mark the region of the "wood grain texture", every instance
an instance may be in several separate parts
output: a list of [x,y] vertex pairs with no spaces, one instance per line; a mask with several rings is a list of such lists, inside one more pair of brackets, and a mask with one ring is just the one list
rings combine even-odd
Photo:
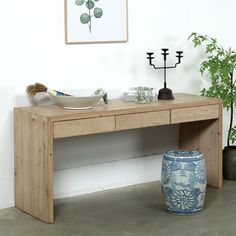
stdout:
[[134,114],[124,115],[117,115],[116,118],[116,130],[124,130],[138,128],[148,127],[161,125],[170,124],[170,111],[168,110],[166,111],[149,112],[143,113]]
[[221,109],[221,105],[219,105],[219,118],[217,119],[201,121],[185,123],[180,124],[179,141],[179,147],[182,149],[193,149],[198,150],[204,154],[207,172],[207,181],[209,186],[217,187],[218,188],[222,187],[222,128]]
[[68,121],[54,122],[54,138],[60,138],[76,136],[77,136],[100,133],[109,132],[115,131],[115,119],[114,115],[109,117],[95,118],[90,119],[72,120]]
[[219,108],[218,104],[216,105],[201,106],[195,107],[184,108],[172,109],[171,112],[171,123],[173,124],[194,121],[204,120],[215,119],[219,117]]
[[221,100],[186,94],[175,94],[175,100],[167,101],[159,101],[148,104],[138,104],[131,102],[125,102],[121,100],[111,100],[108,105],[100,104],[89,110],[69,110],[61,108],[57,106],[40,106],[15,108],[14,113],[14,140],[15,162],[15,201],[16,207],[48,223],[53,223],[54,219],[53,212],[53,139],[76,136],[138,128],[168,124],[173,123],[180,123],[180,128],[179,147],[182,149],[198,149],[204,154],[206,163],[207,171],[208,184],[215,187],[222,187],[222,105]]
[[14,127],[14,136],[15,168],[15,201],[16,207],[48,223],[53,223],[53,159],[52,161],[53,153],[52,154],[53,147],[53,139],[51,129],[51,125],[47,118],[39,116],[33,113],[31,114],[19,110],[15,110]]
[[193,95],[187,94],[175,94],[175,100],[171,100],[167,101],[161,100],[153,102],[149,104],[138,104],[134,102],[126,102],[122,100],[118,99],[109,101],[109,104],[106,105],[102,102],[97,104],[93,109],[87,110],[72,110],[64,109],[56,105],[44,106],[23,107],[17,108],[26,112],[35,113],[42,116],[47,117],[52,121],[57,121],[79,119],[90,118],[110,116],[115,115],[119,115],[139,113],[149,112],[156,111],[190,107],[194,107],[210,105],[218,104],[220,100],[211,98]]

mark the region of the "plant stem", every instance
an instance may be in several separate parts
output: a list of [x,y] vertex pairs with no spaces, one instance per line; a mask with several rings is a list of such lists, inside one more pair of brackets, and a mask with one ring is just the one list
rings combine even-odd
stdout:
[[231,72],[230,75],[231,89],[230,93],[231,97],[230,108],[230,123],[228,132],[227,143],[228,148],[230,145],[230,134],[232,129],[233,123],[233,116],[234,110],[233,95],[233,90],[234,86],[233,79],[233,72]]

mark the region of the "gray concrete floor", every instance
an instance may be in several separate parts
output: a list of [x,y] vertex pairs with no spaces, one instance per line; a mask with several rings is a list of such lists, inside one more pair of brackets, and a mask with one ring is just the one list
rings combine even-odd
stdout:
[[42,222],[14,208],[0,210],[0,236],[70,236],[153,236],[183,236],[187,235],[196,236],[236,236],[236,181],[225,181],[222,189],[208,188],[205,203],[205,209],[201,214],[190,216],[177,216],[166,213],[163,206],[159,182],[155,182],[91,194],[76,197],[57,200],[55,202],[55,223],[51,225]]

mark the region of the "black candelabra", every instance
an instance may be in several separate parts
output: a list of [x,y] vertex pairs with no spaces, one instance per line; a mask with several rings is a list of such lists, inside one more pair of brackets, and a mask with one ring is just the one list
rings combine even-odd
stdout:
[[159,90],[158,97],[159,100],[173,100],[174,98],[173,94],[171,89],[167,88],[166,75],[166,70],[169,69],[176,68],[177,65],[181,63],[181,58],[183,57],[182,53],[184,52],[182,51],[176,51],[177,55],[175,56],[178,58],[178,62],[173,66],[167,66],[166,63],[167,59],[167,55],[169,55],[170,54],[166,51],[170,50],[165,48],[161,50],[164,52],[160,54],[164,55],[163,56],[164,58],[164,66],[162,67],[158,67],[153,64],[152,61],[155,57],[152,55],[154,54],[153,52],[149,52],[147,53],[148,55],[147,59],[149,60],[149,64],[155,68],[153,69],[163,69],[164,71],[164,86],[163,88]]

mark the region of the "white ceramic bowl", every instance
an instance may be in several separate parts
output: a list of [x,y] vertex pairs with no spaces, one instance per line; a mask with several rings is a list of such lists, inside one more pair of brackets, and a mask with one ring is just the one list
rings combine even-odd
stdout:
[[60,106],[67,109],[89,109],[91,108],[98,102],[103,98],[104,94],[96,95],[95,96],[94,91],[80,90],[82,91],[78,90],[72,91],[74,90],[68,91],[62,91],[68,94],[73,95],[71,96],[55,96],[50,94],[54,101]]

